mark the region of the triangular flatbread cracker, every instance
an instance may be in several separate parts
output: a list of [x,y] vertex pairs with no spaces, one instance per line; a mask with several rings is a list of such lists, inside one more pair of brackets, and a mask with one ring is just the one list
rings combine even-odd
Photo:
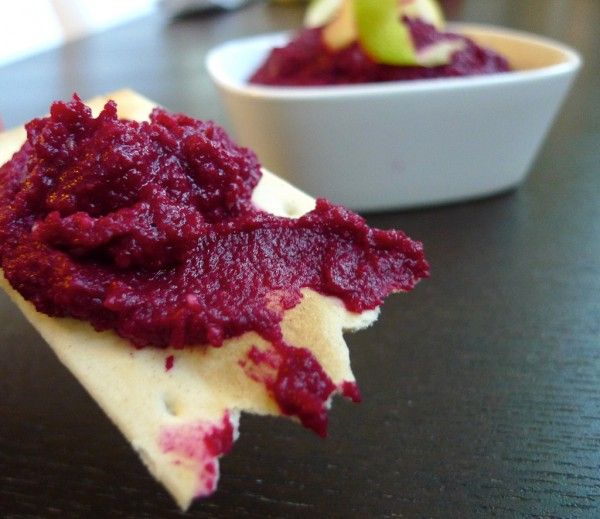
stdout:
[[[207,495],[215,490],[218,479],[218,458],[236,438],[240,412],[280,415],[280,410],[263,383],[248,374],[244,362],[251,347],[268,348],[269,344],[257,334],[251,333],[226,341],[221,348],[203,347],[180,349],[136,349],[112,332],[96,332],[88,323],[72,319],[54,318],[40,313],[9,286],[4,277],[0,275],[0,284],[54,351],[60,360],[82,384],[129,441],[155,478],[167,488],[182,509],[186,509],[195,497]],[[369,325],[377,318],[377,310],[357,314],[349,313],[338,299],[324,296],[310,290],[304,290],[302,302],[285,314],[282,329],[286,343],[309,348],[337,387],[354,380],[350,366],[348,350],[342,335],[343,330],[355,330]],[[279,215],[296,217],[314,208],[314,199],[266,171],[254,193],[254,200],[261,208]],[[133,92],[124,90],[91,100],[88,104],[97,113],[108,99],[116,100],[121,118],[144,120],[156,104]],[[6,162],[26,138],[22,128],[0,134],[0,164]]]

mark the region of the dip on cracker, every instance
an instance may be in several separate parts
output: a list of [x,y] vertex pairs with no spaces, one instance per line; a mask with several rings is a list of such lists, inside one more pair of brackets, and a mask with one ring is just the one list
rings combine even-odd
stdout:
[[[373,321],[386,295],[409,290],[429,273],[421,245],[400,231],[371,229],[360,216],[322,199],[315,201],[261,169],[253,152],[237,146],[219,126],[159,108],[132,92],[119,92],[111,100],[96,99],[88,106],[77,97],[52,104],[50,115],[27,123],[25,143],[17,132],[0,137],[15,153],[0,169],[0,262],[3,286],[58,355],[124,433],[157,479],[163,482],[184,509],[194,497],[208,495],[217,488],[219,456],[229,451],[237,435],[240,411],[290,416],[325,437],[330,399],[336,392],[358,401],[358,394],[341,331],[363,327]],[[299,214],[285,214],[285,206]]]

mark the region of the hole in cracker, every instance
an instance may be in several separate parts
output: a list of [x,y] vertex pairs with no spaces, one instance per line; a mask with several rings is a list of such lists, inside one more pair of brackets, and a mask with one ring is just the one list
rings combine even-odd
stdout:
[[169,395],[163,395],[163,403],[167,413],[173,416],[177,416],[179,413],[179,406],[175,398]]

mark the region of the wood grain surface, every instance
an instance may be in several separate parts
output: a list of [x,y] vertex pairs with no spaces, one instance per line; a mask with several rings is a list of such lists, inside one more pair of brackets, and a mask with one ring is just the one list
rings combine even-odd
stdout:
[[[600,3],[596,0],[454,0],[447,3],[451,19],[497,24],[540,33],[579,48],[586,63],[524,185],[516,191],[476,202],[407,212],[368,215],[369,224],[385,228],[400,227],[425,244],[433,275],[411,294],[389,298],[376,326],[348,338],[364,402],[358,406],[338,399],[332,411],[329,438],[325,441],[285,420],[243,416],[239,441],[221,464],[222,478],[217,494],[192,506],[188,517],[600,517],[600,52]],[[166,492],[154,482],[128,445],[5,296],[0,297],[0,517],[182,517]],[[233,37],[297,27],[303,8],[256,2],[236,13],[204,15],[170,22],[158,14],[0,69],[0,116],[8,128],[47,111],[50,101],[78,92],[83,98],[128,86],[173,109],[229,125],[202,63],[210,47]]]

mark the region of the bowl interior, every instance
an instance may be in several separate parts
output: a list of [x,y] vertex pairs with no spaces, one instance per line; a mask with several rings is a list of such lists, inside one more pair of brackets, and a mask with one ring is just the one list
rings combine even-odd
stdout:
[[479,45],[490,48],[505,56],[515,70],[522,71],[544,68],[567,63],[575,58],[573,51],[558,43],[536,36],[500,29],[488,27],[470,26],[465,26],[460,27],[460,32],[476,41]]
[[268,34],[227,42],[212,50],[207,57],[207,67],[216,79],[241,87],[247,84],[248,80],[252,74],[263,62],[272,48],[282,46],[288,41],[290,34],[285,32]]

